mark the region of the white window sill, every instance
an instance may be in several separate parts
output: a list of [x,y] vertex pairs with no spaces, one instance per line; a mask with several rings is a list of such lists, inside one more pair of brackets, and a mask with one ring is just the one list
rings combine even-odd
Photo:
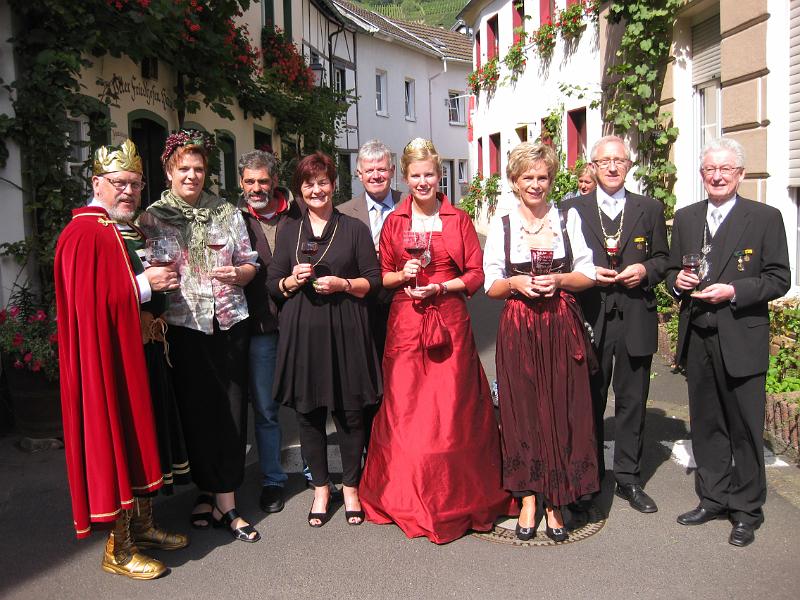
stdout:
[[389,118],[389,116],[388,112],[386,112],[376,111],[376,116],[387,118]]
[[454,126],[462,127],[466,127],[466,123],[464,122],[459,122],[449,121],[449,125]]
[[412,116],[405,116],[405,120],[409,122],[416,122],[416,118]]

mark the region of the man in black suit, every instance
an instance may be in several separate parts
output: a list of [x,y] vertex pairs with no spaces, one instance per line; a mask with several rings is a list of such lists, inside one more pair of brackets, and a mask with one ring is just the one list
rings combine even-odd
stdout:
[[607,136],[594,143],[590,156],[597,170],[598,188],[589,194],[568,200],[564,206],[576,208],[581,218],[584,236],[594,255],[598,285],[577,295],[585,316],[594,331],[599,368],[591,383],[598,448],[598,462],[601,478],[605,473],[603,446],[604,414],[609,386],[613,384],[615,399],[615,426],[614,471],[617,495],[627,500],[634,509],[644,513],[657,512],[657,505],[643,489],[640,473],[646,406],[649,389],[652,356],[657,350],[657,314],[654,288],[663,278],[669,260],[663,205],[654,199],[629,192],[624,187],[626,175],[631,165],[630,153],[624,141],[617,136]]
[[[696,466],[695,479],[700,506],[676,518],[681,525],[697,525],[728,515],[733,524],[728,543],[744,547],[754,540],[754,531],[763,521],[762,506],[767,495],[763,451],[763,433],[765,413],[765,383],[769,360],[769,301],[784,295],[790,287],[790,271],[786,235],[781,214],[775,208],[740,197],[736,192],[744,176],[744,152],[739,142],[724,137],[709,143],[702,151],[700,172],[709,199],[683,208],[675,214],[667,286],[681,300],[677,357],[686,368],[689,397],[692,444]],[[697,272],[692,271],[695,261],[683,256],[700,254]]]
[[[394,209],[401,199],[401,192],[391,189],[391,184],[395,174],[395,167],[390,149],[378,140],[370,140],[360,147],[357,160],[357,174],[364,187],[365,191],[337,207],[340,212],[359,219],[370,227],[377,252],[379,245],[380,235],[385,219]],[[393,295],[389,290],[381,289],[371,296],[370,311],[372,329],[378,352],[382,358],[384,348],[389,309]]]

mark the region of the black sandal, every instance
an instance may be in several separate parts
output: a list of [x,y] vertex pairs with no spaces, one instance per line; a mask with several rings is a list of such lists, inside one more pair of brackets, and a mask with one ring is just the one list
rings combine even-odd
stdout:
[[[217,519],[212,516],[213,524],[214,528],[226,528],[236,540],[252,543],[259,541],[261,537],[257,530],[250,524],[241,527],[233,528],[231,526],[234,520],[241,518],[237,510],[234,508],[223,514],[221,510],[215,505],[215,509],[221,514],[221,518]],[[250,537],[253,533],[257,534],[253,537]]]
[[[308,525],[314,528],[318,528],[323,526],[330,520],[331,516],[331,505],[333,501],[329,496],[328,502],[326,508],[326,512],[322,513],[309,512],[307,517]],[[313,519],[319,521],[319,523],[312,523]],[[313,502],[312,505],[313,508]]]
[[[190,516],[190,522],[192,527],[196,529],[206,529],[210,528],[213,521],[212,511],[205,512],[193,513]],[[194,508],[200,505],[206,504],[214,508],[214,500],[209,494],[199,494],[194,503]]]

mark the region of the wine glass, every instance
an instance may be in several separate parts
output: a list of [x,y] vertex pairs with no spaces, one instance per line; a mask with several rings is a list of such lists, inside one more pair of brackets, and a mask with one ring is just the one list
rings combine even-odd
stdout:
[[319,249],[319,244],[316,242],[310,241],[306,241],[301,244],[300,250],[306,257],[308,263],[312,265],[310,277],[313,282],[314,278],[314,271],[312,262],[313,258],[317,253]]
[[682,267],[684,272],[695,274],[693,275],[698,275],[701,262],[701,255],[696,253],[691,253],[682,256]]
[[533,275],[545,275],[550,273],[551,271],[553,259],[553,248],[533,248],[530,250],[531,254],[531,267]]
[[206,246],[215,252],[215,267],[220,267],[220,251],[227,245],[228,239],[228,235],[224,228],[220,224],[212,222],[206,232]]
[[[153,238],[148,238],[145,242],[145,258],[151,267],[168,267],[174,265],[180,256],[181,252],[180,246],[175,236],[161,236]],[[170,293],[176,290],[167,290],[163,293]]]
[[[425,234],[411,230],[403,232],[403,246],[407,253],[413,258],[420,259],[427,247]],[[418,287],[418,277],[415,275],[415,287]]]

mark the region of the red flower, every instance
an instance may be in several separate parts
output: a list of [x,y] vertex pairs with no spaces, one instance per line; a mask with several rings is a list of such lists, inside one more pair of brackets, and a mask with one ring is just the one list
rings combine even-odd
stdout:
[[12,345],[17,348],[21,346],[24,342],[24,338],[22,334],[23,333],[17,332],[14,336],[12,340]]
[[201,28],[202,27],[198,24],[193,24],[189,26],[190,31],[195,32],[199,31]]
[[17,360],[13,363],[14,368],[18,369],[22,369],[24,368],[24,364],[21,361]]
[[7,313],[6,309],[2,309],[1,311],[0,309],[0,324],[2,324],[6,322],[7,318]]
[[31,371],[35,372],[39,372],[41,369],[41,362],[37,360],[36,359],[31,366]]
[[58,342],[58,335],[56,334],[51,334],[49,337],[49,342],[52,344],[57,344]]
[[35,319],[38,321],[46,321],[47,319],[47,315],[44,310],[38,309],[35,315]]
[[33,357],[31,352],[26,352],[23,357],[23,361],[26,363],[30,363],[32,361]]
[[9,310],[9,315],[13,318],[14,318],[19,314],[20,310],[18,306],[14,305]]

